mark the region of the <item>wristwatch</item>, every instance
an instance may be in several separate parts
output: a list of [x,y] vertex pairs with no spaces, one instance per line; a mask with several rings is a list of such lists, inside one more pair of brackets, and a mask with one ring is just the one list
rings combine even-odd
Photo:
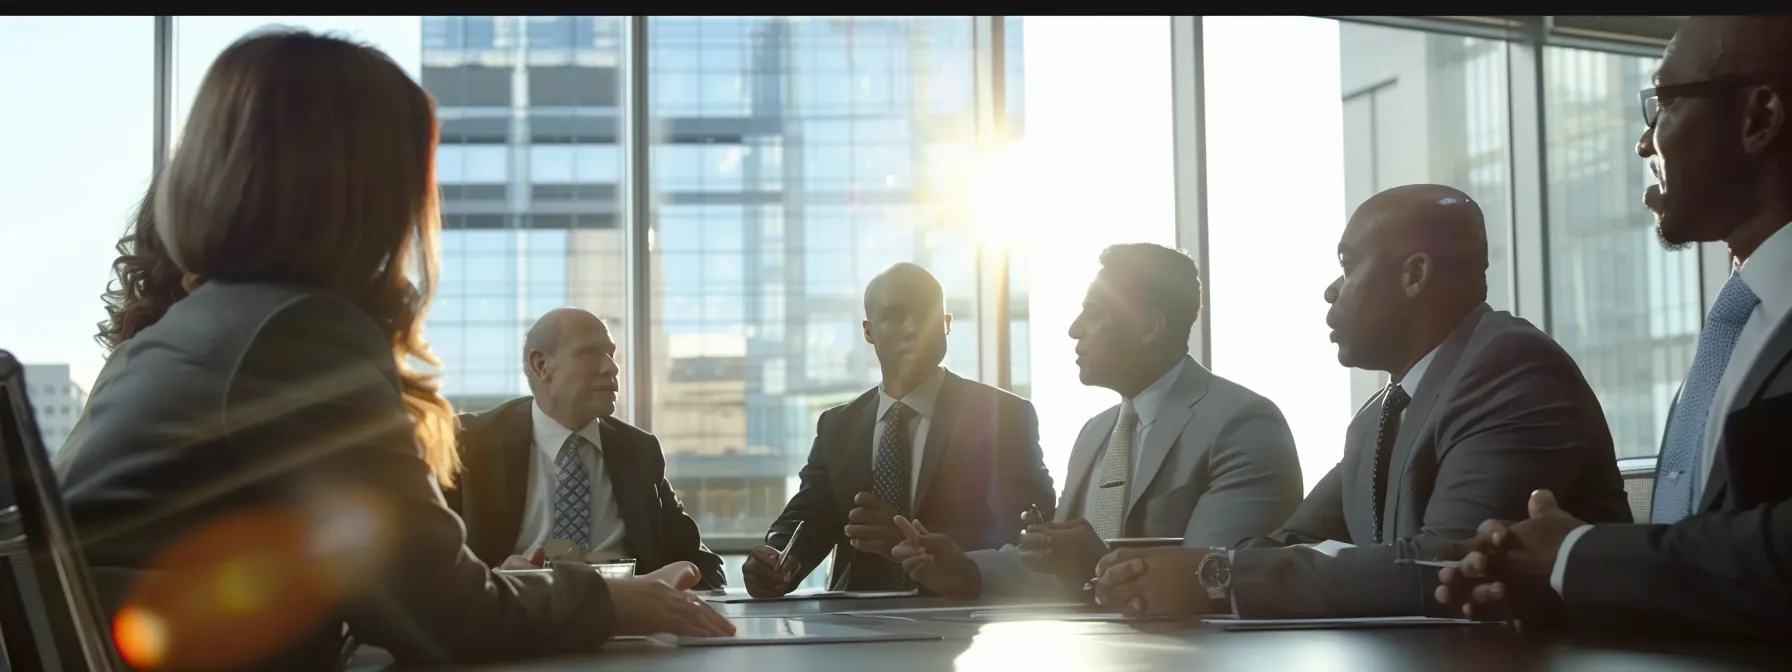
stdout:
[[1214,601],[1229,601],[1231,577],[1231,566],[1230,553],[1224,548],[1211,548],[1198,565],[1198,580],[1205,589],[1208,597]]

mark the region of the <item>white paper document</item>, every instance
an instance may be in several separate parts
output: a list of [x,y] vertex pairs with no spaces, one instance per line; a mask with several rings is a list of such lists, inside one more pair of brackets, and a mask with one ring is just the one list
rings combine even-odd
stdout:
[[1461,566],[1461,561],[1445,561],[1400,559],[1394,562],[1401,564],[1412,564],[1429,567],[1442,568],[1455,568]]
[[1334,540],[1327,540],[1314,544],[1301,544],[1296,546],[1318,552],[1331,557],[1336,557],[1339,550],[1347,548],[1354,548],[1355,546],[1351,544]]
[[729,619],[736,627],[736,635],[728,637],[683,637],[665,633],[646,636],[646,640],[659,645],[677,647],[812,644],[855,642],[919,641],[944,639],[941,635],[921,633],[888,631],[831,623],[811,622],[790,618]]
[[1178,617],[1158,616],[1130,617],[1119,613],[1107,612],[1091,612],[1036,610],[1002,610],[1000,611],[975,611],[968,615],[969,620],[980,621],[1013,621],[1017,620],[1040,621],[1093,622],[1119,622],[1157,620],[1166,620]]
[[1035,611],[1055,609],[1070,609],[1085,606],[1082,602],[1059,602],[1057,603],[1039,603],[1012,605],[977,605],[859,610],[835,612],[836,615],[870,617],[884,617],[918,615],[957,615],[967,617],[979,613],[1009,611]]
[[1384,628],[1477,625],[1486,623],[1476,620],[1407,616],[1401,617],[1290,619],[1251,619],[1217,618],[1204,619],[1204,623],[1228,630],[1328,629]]
[[782,601],[836,599],[867,599],[913,597],[918,593],[914,590],[898,591],[840,591],[818,590],[800,590],[778,597],[757,598],[744,592],[728,591],[713,591],[698,593],[699,597],[708,602],[725,604]]

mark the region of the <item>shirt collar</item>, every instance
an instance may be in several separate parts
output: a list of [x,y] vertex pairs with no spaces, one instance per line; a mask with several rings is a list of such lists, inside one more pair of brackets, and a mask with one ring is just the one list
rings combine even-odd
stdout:
[[[557,459],[560,450],[573,432],[545,413],[538,402],[532,401],[532,438],[536,449],[550,460]],[[598,454],[602,455],[602,443],[599,428],[601,419],[595,419],[577,432],[584,438],[589,441]]]
[[1419,386],[1430,365],[1443,345],[1439,344],[1414,364],[1398,384],[1410,399],[1415,396]]
[[1133,405],[1140,428],[1152,424],[1163,406],[1175,384],[1188,362],[1188,358],[1184,358],[1134,398]]
[[[937,367],[934,373],[930,376],[918,387],[900,400],[921,418],[931,418],[935,410],[938,395],[943,383],[945,372],[944,367]],[[876,417],[880,422],[884,419],[892,405],[899,400],[889,395],[880,383],[879,388],[879,403]]]
[[1767,238],[1736,271],[1760,300],[1760,309],[1764,310],[1771,323],[1776,323],[1792,310],[1792,225],[1786,225]]

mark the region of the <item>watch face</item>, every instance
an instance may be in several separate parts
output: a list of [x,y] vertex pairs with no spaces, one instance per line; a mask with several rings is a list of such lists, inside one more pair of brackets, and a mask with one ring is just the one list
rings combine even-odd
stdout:
[[1222,587],[1229,586],[1230,578],[1230,568],[1229,563],[1224,555],[1211,555],[1203,561],[1199,569],[1201,583],[1205,586],[1212,587]]

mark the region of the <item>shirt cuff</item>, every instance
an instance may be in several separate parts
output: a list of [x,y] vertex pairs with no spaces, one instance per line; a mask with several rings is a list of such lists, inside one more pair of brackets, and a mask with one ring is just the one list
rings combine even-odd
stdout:
[[[1235,618],[1238,617],[1238,610],[1236,604],[1236,591],[1230,584],[1230,577],[1228,581],[1229,586],[1227,592],[1231,615]],[[1235,550],[1230,549],[1226,551],[1228,560],[1227,564],[1229,570],[1233,566],[1235,558]]]
[[1584,524],[1573,530],[1565,536],[1557,555],[1549,580],[1550,585],[1559,597],[1563,597],[1565,570],[1567,561],[1576,542],[1588,531],[1594,526],[1590,524]]

